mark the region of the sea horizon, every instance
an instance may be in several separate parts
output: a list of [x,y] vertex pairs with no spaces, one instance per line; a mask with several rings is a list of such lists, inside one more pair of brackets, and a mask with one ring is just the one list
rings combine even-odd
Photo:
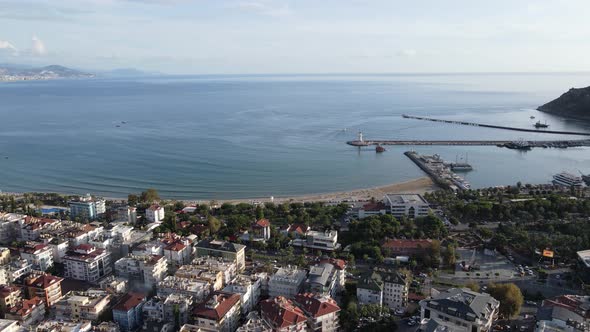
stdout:
[[[539,80],[535,74],[364,75],[348,76],[315,75],[227,76],[152,76],[137,78],[99,78],[75,80],[25,81],[1,86],[0,95],[4,104],[0,114],[11,114],[0,134],[0,190],[7,192],[60,192],[76,194],[92,193],[108,197],[122,197],[153,187],[170,199],[233,199],[257,197],[287,197],[374,187],[418,178],[424,175],[402,152],[413,149],[421,153],[439,154],[448,162],[468,155],[475,170],[464,175],[474,188],[513,184],[517,182],[549,183],[553,174],[563,171],[590,173],[590,162],[586,148],[556,149],[537,149],[524,153],[495,147],[393,146],[379,155],[369,148],[360,149],[346,145],[361,130],[368,139],[578,139],[562,135],[547,135],[435,124],[401,118],[401,114],[427,115],[442,118],[531,128],[531,116],[549,123],[554,130],[590,131],[590,124],[535,111],[536,107],[554,99],[573,86],[583,84],[589,75],[581,73],[548,74],[548,79]],[[542,165],[529,170],[531,164]]]

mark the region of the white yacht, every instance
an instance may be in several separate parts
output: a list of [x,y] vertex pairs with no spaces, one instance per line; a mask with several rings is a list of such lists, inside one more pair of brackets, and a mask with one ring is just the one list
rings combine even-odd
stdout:
[[582,178],[580,177],[567,172],[563,172],[553,176],[553,184],[568,187],[585,187],[585,184]]

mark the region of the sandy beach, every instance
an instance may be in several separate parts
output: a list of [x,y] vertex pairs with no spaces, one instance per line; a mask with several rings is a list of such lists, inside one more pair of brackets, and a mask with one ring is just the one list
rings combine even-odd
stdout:
[[[277,203],[288,202],[321,202],[342,201],[346,200],[351,201],[356,201],[367,200],[373,197],[380,200],[385,193],[417,193],[421,194],[439,189],[429,177],[421,177],[408,181],[395,183],[387,185],[375,187],[356,189],[348,191],[335,192],[286,197],[274,197],[273,202]],[[238,199],[220,200],[214,200],[218,203],[241,203],[264,202],[271,202],[270,196],[265,198]],[[183,200],[187,203],[203,203],[207,201],[201,200],[197,201],[191,200]]]

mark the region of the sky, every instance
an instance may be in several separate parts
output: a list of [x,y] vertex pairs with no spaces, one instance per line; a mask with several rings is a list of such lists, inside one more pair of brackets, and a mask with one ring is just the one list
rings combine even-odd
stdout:
[[87,0],[0,0],[0,63],[39,65],[57,64],[87,70],[106,70],[118,68],[131,68],[175,74],[335,73],[508,72],[590,71],[590,1],[586,0],[411,0]]

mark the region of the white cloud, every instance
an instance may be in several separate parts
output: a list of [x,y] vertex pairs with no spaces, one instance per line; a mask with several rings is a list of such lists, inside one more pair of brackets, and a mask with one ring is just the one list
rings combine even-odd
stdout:
[[1,40],[0,41],[0,54],[4,53],[5,54],[10,54],[14,56],[17,56],[18,54],[18,50],[14,45],[7,41]]
[[42,56],[48,53],[47,52],[45,45],[42,40],[40,40],[37,36],[33,36],[32,39],[32,48],[31,50],[33,55]]
[[0,49],[7,50],[11,50],[15,52],[17,51],[16,47],[13,46],[10,42],[6,41],[0,40]]

